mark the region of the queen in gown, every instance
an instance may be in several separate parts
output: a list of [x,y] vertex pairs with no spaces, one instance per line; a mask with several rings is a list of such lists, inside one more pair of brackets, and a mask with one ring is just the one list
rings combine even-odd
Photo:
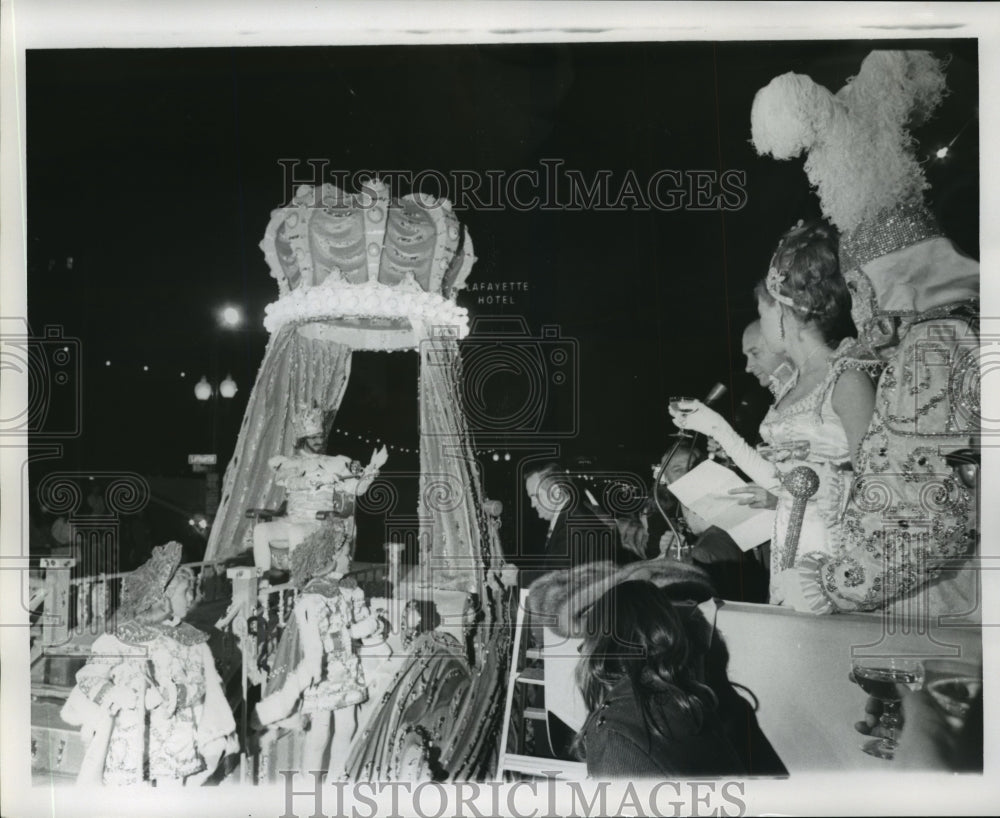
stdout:
[[853,294],[852,316],[860,337],[886,362],[878,382],[874,415],[855,460],[854,486],[844,514],[842,553],[806,555],[786,585],[786,605],[815,613],[885,610],[891,616],[918,617],[943,614],[976,620],[980,618],[978,487],[973,475],[954,472],[950,455],[979,460],[980,424],[979,263],[965,255],[944,235],[924,196],[929,185],[911,128],[929,119],[947,93],[947,62],[927,51],[876,50],[867,55],[854,76],[834,92],[801,74],[783,73],[757,92],[751,112],[752,140],[757,152],[783,161],[805,155],[804,168],[826,218],[840,230],[840,268]]
[[[677,426],[701,432],[715,439],[742,471],[777,497],[772,543],[770,599],[775,605],[784,602],[781,578],[805,552],[836,555],[841,547],[841,517],[851,486],[851,473],[854,457],[871,419],[874,401],[873,377],[880,366],[877,358],[863,349],[851,335],[850,294],[839,271],[836,233],[823,221],[795,227],[784,236],[773,257],[768,275],[756,288],[763,338],[771,349],[788,357],[795,366],[794,375],[778,389],[775,402],[759,428],[764,445],[755,451],[718,414],[696,401],[688,414],[670,410]],[[802,464],[812,469],[819,477],[819,488],[806,504],[799,541],[789,544],[788,532],[794,497],[783,487],[783,476]]]

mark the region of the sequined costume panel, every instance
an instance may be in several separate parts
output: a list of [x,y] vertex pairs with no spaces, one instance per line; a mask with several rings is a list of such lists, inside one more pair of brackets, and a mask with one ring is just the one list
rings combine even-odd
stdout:
[[113,687],[124,688],[131,692],[135,706],[122,707],[114,717],[103,765],[103,784],[122,786],[140,783],[144,780],[144,748],[146,740],[145,712],[139,704],[145,695],[148,662],[142,651],[123,644],[110,635],[104,635],[94,643],[95,656],[77,673],[77,687],[90,700],[100,705]]
[[808,444],[775,464],[784,473],[802,465],[812,468],[820,479],[819,489],[807,503],[796,555],[786,554],[786,540],[793,499],[786,493],[780,494],[776,511],[771,553],[771,575],[773,579],[784,569],[794,564],[798,555],[813,552],[834,555],[840,551],[842,542],[840,522],[850,486],[850,473],[843,468],[851,459],[846,432],[833,407],[833,391],[839,376],[849,367],[875,372],[881,366],[874,358],[861,353],[853,339],[844,339],[830,363],[826,377],[809,393],[793,403],[778,408],[772,407],[759,428],[765,444],[780,452],[791,452],[792,443]]
[[[207,643],[190,638],[191,627],[182,625],[180,629],[162,625],[143,627],[144,636],[153,636],[140,642],[124,641],[107,633],[94,642],[94,657],[77,673],[77,690],[99,710],[82,710],[71,704],[76,693],[72,694],[63,715],[69,723],[94,723],[96,712],[106,712],[108,698],[114,690],[118,699],[128,702],[112,716],[110,736],[100,762],[103,768],[102,783],[113,785],[133,785],[149,780],[183,780],[188,776],[206,770],[206,764],[200,747],[232,732],[235,727],[231,713],[209,713],[206,704],[210,684],[215,706],[225,707],[226,703]],[[79,717],[70,714],[75,708]]]
[[323,594],[308,593],[308,585],[301,598],[310,597],[308,604],[313,604],[323,652],[321,678],[306,688],[303,694],[303,712],[308,713],[333,710],[354,705],[366,701],[367,689],[360,661],[353,648],[350,626],[359,616],[359,610],[355,594],[339,590],[328,596]]
[[316,523],[316,512],[328,512],[335,508],[335,485],[352,477],[349,467],[350,460],[343,456],[333,456],[309,454],[302,454],[292,457],[278,456],[270,459],[269,464],[275,471],[275,483],[287,489],[287,518],[294,522]]
[[204,769],[204,761],[198,752],[195,708],[204,702],[206,685],[202,643],[188,645],[161,635],[149,646],[155,681],[160,682],[166,696],[173,696],[176,703],[172,713],[169,699],[165,705],[151,710],[149,716],[149,774],[151,779],[168,778],[183,778]]
[[[824,595],[841,610],[873,610],[916,591],[948,565],[973,552],[977,540],[974,496],[953,472],[942,453],[967,446],[978,429],[978,382],[966,389],[957,386],[978,373],[978,335],[968,322],[952,318],[913,323],[889,359],[877,390],[875,414],[863,444],[856,471],[858,478],[844,517],[845,540],[852,548],[839,559],[824,563],[818,577]],[[974,603],[975,589],[959,592],[960,600],[934,599],[943,589],[932,592],[930,611],[961,613],[963,605]]]

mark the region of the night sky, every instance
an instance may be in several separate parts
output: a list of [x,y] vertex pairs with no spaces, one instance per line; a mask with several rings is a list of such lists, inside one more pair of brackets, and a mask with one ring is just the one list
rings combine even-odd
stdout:
[[[527,286],[506,306],[477,305],[478,291],[459,295],[474,318],[522,319],[532,338],[551,325],[579,363],[567,390],[552,390],[535,442],[557,444],[565,456],[590,455],[611,468],[659,460],[671,431],[664,408],[670,394],[702,395],[718,380],[738,399],[759,388],[743,370],[739,334],[756,313],[751,293],[781,232],[819,209],[799,162],[756,157],[750,144],[750,107],[755,91],[777,75],[794,69],[836,91],[877,41],[842,41],[834,43],[665,43],[29,51],[27,56],[28,304],[34,334],[53,324],[81,343],[81,436],[64,442],[65,458],[33,466],[33,479],[48,469],[116,469],[166,475],[187,474],[186,454],[216,448],[227,460],[267,340],[262,311],[278,294],[258,246],[272,210],[289,198],[280,160],[326,160],[330,170],[540,171],[542,159],[559,160],[589,180],[605,169],[616,192],[630,170],[643,185],[657,170],[745,172],[746,202],[740,209],[473,209],[457,212],[472,234],[478,259],[468,283],[517,282]],[[946,162],[927,162],[932,207],[963,251],[978,258],[978,78],[976,42],[936,40],[881,47],[922,47],[953,57],[948,72],[950,94],[933,121],[915,132],[921,157],[948,142],[966,125]],[[402,448],[416,446],[415,354],[356,354],[351,382],[337,426],[351,431],[350,444],[331,441],[331,450],[362,454],[375,434]],[[524,396],[523,381],[500,374],[483,388],[483,412],[510,417]],[[236,400],[214,407],[194,400],[193,385],[203,375],[219,380],[229,372],[240,386]],[[221,331],[213,311],[226,302],[241,306],[248,319],[238,332]],[[479,441],[502,452],[517,442],[496,433]],[[579,429],[565,433],[573,402],[579,407]]]

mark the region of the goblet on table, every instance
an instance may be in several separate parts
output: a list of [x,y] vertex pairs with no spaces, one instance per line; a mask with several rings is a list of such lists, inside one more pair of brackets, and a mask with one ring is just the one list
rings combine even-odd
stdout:
[[904,685],[915,691],[920,688],[924,675],[922,662],[918,659],[899,657],[868,657],[853,659],[852,672],[855,681],[866,693],[882,702],[882,712],[879,723],[884,733],[882,738],[874,738],[861,747],[865,753],[881,759],[892,760],[897,747],[896,732],[901,723],[900,712],[901,695],[897,685]]
[[924,687],[943,711],[946,719],[952,727],[959,729],[963,727],[970,711],[972,704],[981,694],[983,683],[981,666],[973,662],[951,659],[929,659],[924,661]]

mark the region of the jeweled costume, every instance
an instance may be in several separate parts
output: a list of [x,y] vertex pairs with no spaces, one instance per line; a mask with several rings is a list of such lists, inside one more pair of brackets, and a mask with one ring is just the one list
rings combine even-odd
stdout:
[[[344,521],[338,519],[330,522],[296,549],[291,558],[293,583],[301,590],[295,601],[294,616],[283,633],[271,673],[264,688],[265,695],[257,707],[258,718],[266,725],[286,718],[298,709],[307,714],[334,711],[362,703],[367,699],[368,691],[355,643],[374,634],[380,625],[367,605],[363,592],[352,578],[341,578],[346,568],[350,536]],[[311,668],[313,679],[302,674],[307,667]]]
[[[835,351],[823,380],[805,396],[789,404],[771,407],[760,426],[761,439],[781,462],[776,464],[780,473],[787,473],[798,466],[807,465],[819,476],[819,488],[806,504],[796,553],[787,553],[787,534],[793,499],[787,492],[776,490],[778,495],[771,549],[771,578],[777,577],[781,571],[795,564],[800,553],[810,550],[837,557],[843,545],[841,518],[851,485],[850,472],[845,470],[852,460],[847,437],[843,424],[833,408],[833,394],[838,378],[847,369],[859,369],[876,375],[881,368],[878,360],[860,348],[853,339],[844,339]],[[776,396],[776,405],[795,383],[794,379],[785,384]],[[803,444],[801,452],[795,444]]]
[[757,93],[752,112],[754,142],[757,150],[783,160],[807,152],[806,172],[817,189],[825,215],[841,229],[840,258],[842,272],[852,291],[852,314],[862,340],[878,351],[887,364],[877,386],[875,413],[855,466],[855,481],[843,520],[844,551],[840,556],[812,555],[799,568],[807,607],[817,612],[908,608],[920,594],[930,613],[973,614],[977,605],[976,572],[962,562],[973,553],[977,542],[975,497],[946,462],[947,453],[977,445],[979,419],[978,320],[979,264],[958,252],[942,234],[922,202],[927,185],[906,127],[931,115],[946,89],[942,65],[927,52],[874,51],[865,59],[857,76],[834,95],[803,75],[783,74]]
[[[222,749],[234,739],[235,723],[208,645],[208,635],[186,623],[166,622],[147,624],[133,618],[138,603],[162,594],[179,563],[181,550],[178,542],[156,548],[150,560],[125,578],[118,626],[114,634],[102,634],[92,645],[93,656],[77,675],[77,683],[63,710],[63,719],[93,734],[81,767],[81,777],[99,778],[103,784],[130,785],[152,780],[183,781],[190,776],[211,774],[206,761],[218,762]],[[131,706],[123,706],[115,715],[109,712],[106,700],[114,689],[127,690]]]
[[[420,494],[414,531],[421,567],[427,570],[418,583],[427,599],[439,591],[472,595],[481,603],[480,615],[457,654],[431,658],[434,674],[457,661],[463,668],[470,695],[453,699],[461,704],[442,729],[442,760],[453,777],[481,777],[494,761],[509,649],[509,588],[499,580],[502,552],[487,523],[471,437],[463,414],[459,341],[469,333],[467,311],[454,303],[475,261],[471,239],[447,202],[416,193],[393,200],[385,183],[375,180],[363,183],[360,193],[348,194],[332,185],[299,187],[290,203],[274,211],[261,246],[279,289],[279,299],[266,309],[265,325],[271,337],[223,485],[221,505],[209,539],[206,558],[226,558],[247,548],[247,509],[276,507],[281,489],[267,460],[292,453],[294,407],[308,402],[329,415],[337,411],[348,382],[353,350],[416,350],[419,356],[418,411],[420,430]],[[381,753],[397,734],[394,729],[355,743],[355,753]],[[274,663],[294,666],[297,646],[284,640]],[[417,673],[415,657],[405,662],[403,674]],[[389,720],[384,706],[372,714],[372,721]],[[350,765],[354,777],[364,777],[364,765]],[[389,485],[368,495],[392,494]],[[404,719],[400,732],[413,726]]]

